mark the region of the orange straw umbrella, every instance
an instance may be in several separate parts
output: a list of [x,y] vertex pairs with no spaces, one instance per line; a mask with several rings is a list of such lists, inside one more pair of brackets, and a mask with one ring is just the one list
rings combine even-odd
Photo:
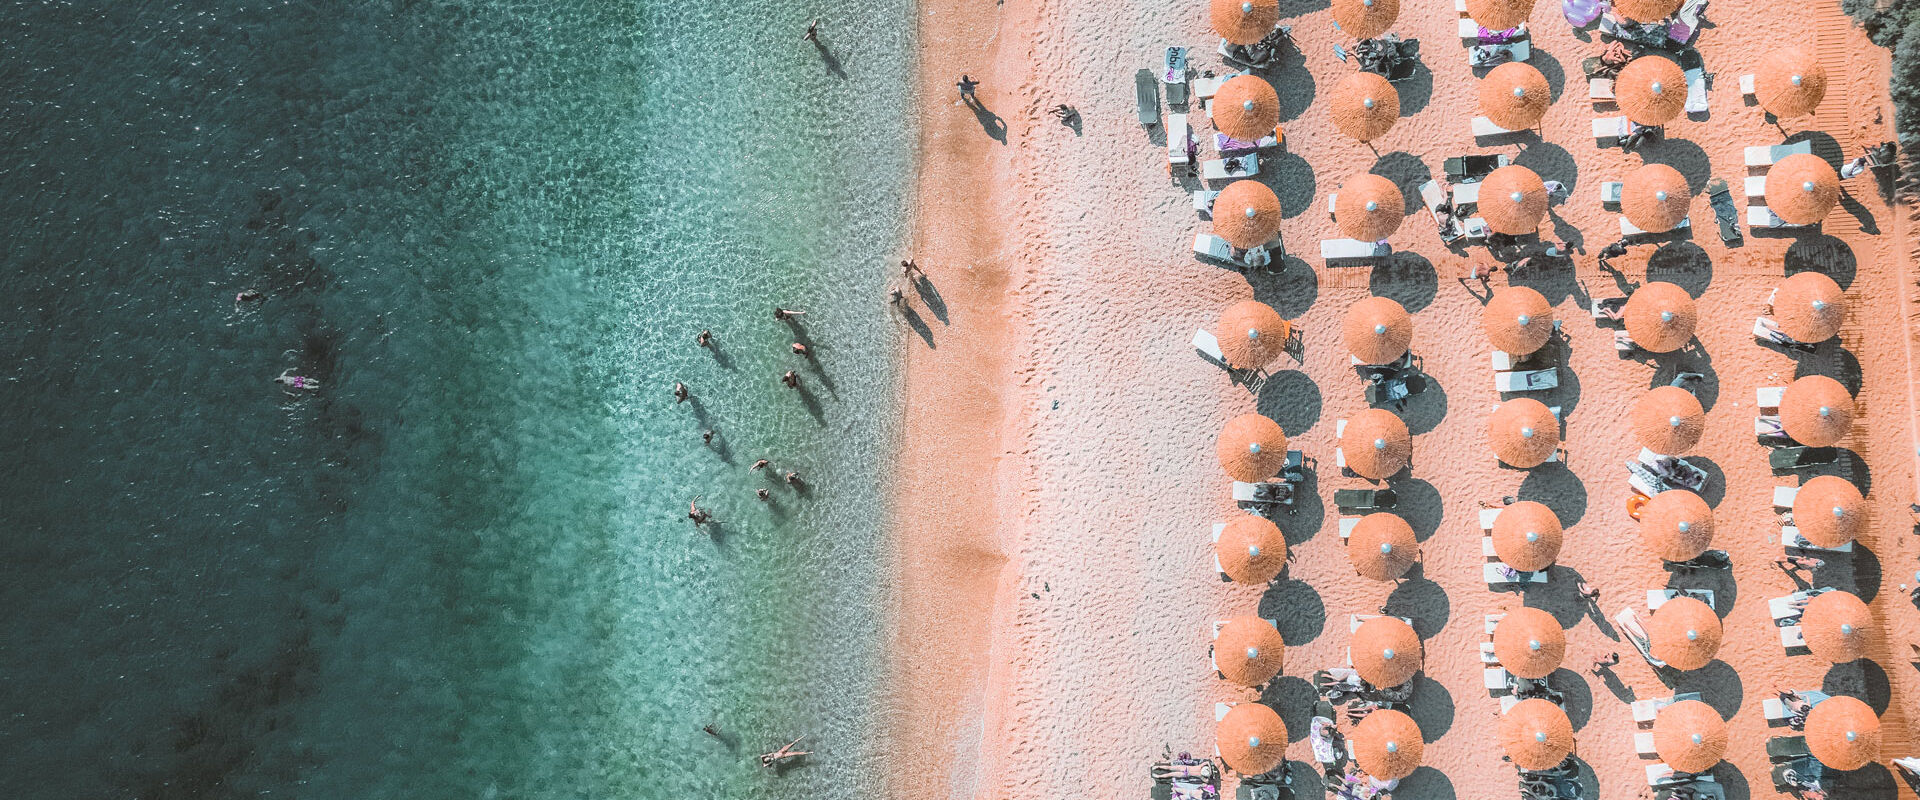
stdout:
[[1387,31],[1396,19],[1400,9],[1399,0],[1332,0],[1332,10],[1335,21],[1343,31],[1356,39],[1368,39],[1376,37]]
[[1807,745],[1812,754],[1822,765],[1835,770],[1848,771],[1860,769],[1878,758],[1880,741],[1880,720],[1869,705],[1859,699],[1847,696],[1832,696],[1815,704],[1807,715],[1804,731]]
[[1563,763],[1573,752],[1574,740],[1571,722],[1564,709],[1550,700],[1535,698],[1520,701],[1501,714],[1499,733],[1507,756],[1518,769],[1532,771],[1553,769]]
[[1350,737],[1355,759],[1361,769],[1373,778],[1386,781],[1404,779],[1421,765],[1423,749],[1422,733],[1415,721],[1405,713],[1396,710],[1376,709],[1368,714],[1354,729]]
[[[1551,102],[1551,94],[1548,82],[1538,69],[1525,62],[1508,62],[1492,69],[1479,83],[1479,102],[1482,112],[1499,127],[1511,130],[1529,129],[1539,124]],[[1530,6],[1530,0],[1520,0]],[[1504,29],[1485,26],[1492,30]]]
[[1492,31],[1504,31],[1518,26],[1526,21],[1535,6],[1535,0],[1467,0],[1466,6],[1468,14],[1477,25]]
[[1811,375],[1794,380],[1783,391],[1780,403],[1780,417],[1785,433],[1801,445],[1820,447],[1835,445],[1845,437],[1852,427],[1855,410],[1852,394],[1835,379],[1820,375]]
[[1377,688],[1389,688],[1406,684],[1421,669],[1423,657],[1422,644],[1417,634],[1407,622],[1396,617],[1378,616],[1365,620],[1354,630],[1350,639],[1350,656],[1355,670],[1366,683]]
[[1225,186],[1214,200],[1213,231],[1235,247],[1245,249],[1261,245],[1271,240],[1280,229],[1282,215],[1279,200],[1271,188],[1255,180],[1239,180]]
[[1419,558],[1419,546],[1411,527],[1404,519],[1392,513],[1376,512],[1362,517],[1351,530],[1347,544],[1347,550],[1350,561],[1360,575],[1373,580],[1385,581],[1398,580]]
[[1710,706],[1698,700],[1683,700],[1658,709],[1653,731],[1655,753],[1676,772],[1698,774],[1707,772],[1721,761],[1726,749],[1728,737],[1725,720]]
[[1563,530],[1560,520],[1550,508],[1535,501],[1522,501],[1507,506],[1496,516],[1491,532],[1495,553],[1499,560],[1516,570],[1532,572],[1547,569],[1556,561],[1563,542]]
[[1832,663],[1850,663],[1866,657],[1872,625],[1871,611],[1863,600],[1855,594],[1835,590],[1825,592],[1809,601],[1802,613],[1801,624],[1807,647],[1815,655]]
[[1367,364],[1388,364],[1397,360],[1407,352],[1412,336],[1411,317],[1400,303],[1388,298],[1374,296],[1360,300],[1348,308],[1342,327],[1343,338],[1352,355]]
[[1659,22],[1673,15],[1683,5],[1683,0],[1618,0],[1612,4],[1614,12],[1620,16],[1636,22],[1645,23]]
[[1284,664],[1284,642],[1272,622],[1255,616],[1240,616],[1228,620],[1221,627],[1214,638],[1213,653],[1216,668],[1228,681],[1245,686],[1260,686],[1271,680],[1281,672]]
[[1214,334],[1227,364],[1234,369],[1255,370],[1263,368],[1284,351],[1291,334],[1291,325],[1267,304],[1252,300],[1237,302],[1226,308],[1219,319]]
[[1239,703],[1228,710],[1216,727],[1216,747],[1228,767],[1243,775],[1262,775],[1284,764],[1288,735],[1284,722],[1274,710],[1260,703]]
[[1824,97],[1828,81],[1824,68],[1808,49],[1796,48],[1774,49],[1754,73],[1754,95],[1763,109],[1781,119],[1812,115]]
[[1229,420],[1217,438],[1216,453],[1224,470],[1237,481],[1258,482],[1273,477],[1284,467],[1287,457],[1287,439],[1279,425],[1268,418],[1258,414],[1244,414]]
[[[1371,72],[1355,72],[1342,79],[1334,86],[1328,101],[1333,124],[1342,133],[1362,142],[1370,142],[1385,134],[1399,118],[1400,104],[1397,91],[1385,77]],[[1376,0],[1380,2],[1395,2],[1395,0]]]
[[1548,462],[1560,445],[1559,423],[1546,404],[1531,398],[1515,398],[1499,405],[1490,417],[1488,429],[1488,440],[1497,458],[1507,465],[1518,468],[1530,468]]
[[1662,455],[1680,455],[1697,444],[1704,431],[1705,413],[1701,403],[1693,393],[1683,388],[1672,386],[1662,386],[1648,391],[1635,402],[1630,414],[1631,422],[1637,442],[1647,449]]
[[1767,206],[1783,221],[1796,225],[1809,225],[1821,221],[1838,202],[1840,188],[1837,172],[1822,157],[1809,153],[1797,153],[1781,159],[1768,169],[1765,181],[1765,198]]
[[1687,490],[1668,490],[1655,495],[1640,509],[1641,535],[1644,544],[1664,561],[1676,562],[1690,560],[1704,553],[1711,544],[1715,528],[1712,510],[1699,495]]
[[1335,215],[1337,224],[1346,235],[1354,239],[1366,241],[1377,241],[1385,239],[1395,232],[1401,223],[1405,212],[1405,200],[1399,187],[1385,177],[1369,173],[1361,173],[1350,177],[1340,189],[1335,199]]
[[1684,72],[1675,60],[1661,55],[1648,54],[1638,57],[1628,63],[1617,75],[1614,86],[1617,103],[1621,110],[1632,122],[1646,126],[1662,125],[1678,116],[1684,107],[1687,91]]
[[1409,463],[1411,451],[1410,433],[1404,421],[1392,413],[1383,409],[1365,409],[1354,415],[1348,422],[1339,440],[1348,469],[1370,480],[1383,480],[1397,473]]
[[1253,514],[1241,514],[1225,525],[1215,543],[1215,553],[1221,572],[1237,583],[1264,584],[1274,580],[1284,569],[1287,559],[1287,546],[1283,534],[1274,522]]
[[1672,230],[1687,219],[1690,201],[1690,192],[1685,177],[1676,169],[1667,164],[1645,164],[1626,175],[1621,192],[1621,207],[1623,215],[1635,226],[1652,233],[1660,233]]
[[1479,213],[1493,232],[1511,235],[1522,235],[1536,232],[1547,211],[1549,197],[1542,179],[1529,168],[1516,164],[1495,169],[1482,181],[1476,205]]
[[1210,4],[1210,19],[1214,30],[1230,43],[1241,45],[1250,45],[1258,42],[1274,30],[1279,20],[1278,0],[1212,0]]
[[1861,491],[1850,480],[1834,475],[1824,475],[1809,479],[1796,492],[1792,505],[1794,523],[1801,536],[1816,546],[1831,549],[1840,548],[1853,541],[1865,526],[1866,503]]
[[1493,636],[1494,652],[1502,667],[1517,677],[1542,680],[1558,669],[1564,658],[1567,644],[1563,629],[1553,615],[1541,609],[1530,607],[1519,607],[1509,612],[1498,623]]
[[1680,670],[1693,670],[1703,668],[1713,660],[1722,641],[1723,629],[1720,619],[1707,604],[1693,597],[1683,595],[1668,600],[1652,613],[1646,626],[1650,640],[1650,650],[1655,657]]
[[1794,340],[1809,344],[1822,342],[1837,335],[1845,312],[1845,299],[1843,291],[1833,279],[1822,273],[1807,271],[1788,276],[1777,287],[1771,304],[1774,318],[1781,331]]
[[1647,283],[1634,290],[1622,312],[1624,325],[1629,336],[1636,345],[1650,352],[1660,353],[1678,350],[1692,340],[1697,320],[1697,308],[1694,300],[1686,290],[1674,284],[1656,281]]
[[1553,331],[1553,310],[1545,297],[1537,290],[1524,286],[1507,286],[1495,291],[1487,304],[1483,307],[1482,326],[1494,348],[1515,356],[1524,356],[1539,350],[1547,341]]
[[1212,102],[1212,120],[1216,129],[1233,139],[1250,142],[1273,135],[1279,124],[1280,106],[1276,91],[1265,79],[1247,73],[1230,79],[1218,87]]

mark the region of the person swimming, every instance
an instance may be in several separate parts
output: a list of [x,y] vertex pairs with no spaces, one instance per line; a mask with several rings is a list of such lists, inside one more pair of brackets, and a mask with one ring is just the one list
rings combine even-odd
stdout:
[[810,349],[805,345],[799,342],[795,342],[790,345],[792,353],[799,355],[810,357]]
[[237,308],[263,300],[264,294],[259,290],[252,288],[247,288],[239,292],[236,296],[234,301]]
[[765,488],[760,488],[755,491],[757,499],[762,501],[766,501],[770,500],[771,495],[769,490]]
[[781,378],[781,382],[790,389],[798,389],[800,381],[796,372],[792,370],[787,370]]
[[712,334],[710,330],[702,330],[696,337],[697,345],[703,348],[711,347]]
[[317,390],[320,386],[320,382],[308,377],[292,374],[293,370],[289,368],[273,380],[293,389]]
[[798,485],[802,483],[802,480],[798,473],[794,471],[789,471],[785,473],[784,478],[785,483],[792,485]]
[[773,313],[775,321],[785,321],[794,316],[804,315],[805,311],[795,310],[788,310],[775,306]]
[[757,471],[767,467],[771,462],[767,459],[759,459],[750,466],[750,471]]
[[779,765],[782,761],[812,754],[812,751],[796,751],[791,748],[806,737],[803,735],[777,750],[759,755],[759,763],[764,767],[773,768]]
[[690,509],[687,516],[695,523],[696,527],[708,524],[718,524],[719,521],[713,518],[710,512],[700,508],[697,504],[701,496],[697,496],[690,503]]
[[690,398],[690,393],[684,383],[676,382],[673,388],[673,395],[676,399],[676,403],[682,403],[686,401]]

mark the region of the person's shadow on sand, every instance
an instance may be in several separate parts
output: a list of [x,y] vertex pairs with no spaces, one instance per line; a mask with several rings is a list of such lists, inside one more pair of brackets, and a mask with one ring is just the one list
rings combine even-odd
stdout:
[[1003,145],[1008,141],[1007,126],[1004,120],[998,115],[987,109],[975,94],[968,92],[963,97],[964,101],[988,135]]
[[915,277],[912,282],[913,288],[931,313],[944,325],[950,325],[947,306],[943,298],[930,280],[923,273]]

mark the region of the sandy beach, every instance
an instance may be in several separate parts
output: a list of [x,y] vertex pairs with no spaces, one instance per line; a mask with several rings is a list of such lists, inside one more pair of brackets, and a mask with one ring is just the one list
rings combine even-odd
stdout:
[[[1500,706],[1480,685],[1483,616],[1524,603],[1551,611],[1567,630],[1570,654],[1552,684],[1565,693],[1587,782],[1600,798],[1649,797],[1627,701],[1696,690],[1731,723],[1727,760],[1713,773],[1740,796],[1771,797],[1761,700],[1784,688],[1859,694],[1884,713],[1882,760],[1912,754],[1917,619],[1908,597],[1918,554],[1906,506],[1915,498],[1914,354],[1920,346],[1912,220],[1860,177],[1817,233],[1720,243],[1702,187],[1711,176],[1740,185],[1744,146],[1781,143],[1786,135],[1741,98],[1736,80],[1775,47],[1811,46],[1833,80],[1816,115],[1782,123],[1836,156],[1892,137],[1886,58],[1829,3],[1784,14],[1731,0],[1713,3],[1697,45],[1714,80],[1707,118],[1673,122],[1666,141],[1632,154],[1593,144],[1590,106],[1578,64],[1601,47],[1544,3],[1533,12],[1534,58],[1556,95],[1539,136],[1479,147],[1468,130],[1477,95],[1450,4],[1405,5],[1392,31],[1422,41],[1424,69],[1401,87],[1402,118],[1372,149],[1334,132],[1321,100],[1348,71],[1330,45],[1350,45],[1323,4],[1281,6],[1298,46],[1275,71],[1287,144],[1259,173],[1283,202],[1285,263],[1244,275],[1193,259],[1193,180],[1168,177],[1163,133],[1135,121],[1131,77],[1171,43],[1193,47],[1195,71],[1223,72],[1203,5],[1011,0],[988,11],[935,2],[921,7],[922,174],[913,256],[928,276],[909,296],[905,427],[893,528],[900,596],[891,634],[899,699],[891,714],[893,795],[1008,798],[1145,796],[1147,764],[1170,750],[1212,754],[1214,702],[1266,701],[1289,725],[1298,797],[1319,796],[1305,738],[1313,670],[1345,662],[1348,615],[1388,609],[1412,619],[1428,654],[1410,710],[1429,744],[1397,798],[1516,797],[1515,776],[1490,735]],[[1572,189],[1541,233],[1580,245],[1573,263],[1494,278],[1540,290],[1554,306],[1569,341],[1558,388],[1539,396],[1564,411],[1566,463],[1527,470],[1504,469],[1486,447],[1485,424],[1496,403],[1478,281],[1462,280],[1486,250],[1448,251],[1420,212],[1394,233],[1391,265],[1329,268],[1318,259],[1316,240],[1337,237],[1326,200],[1349,175],[1372,170],[1407,188],[1438,172],[1446,156],[1501,152]],[[1852,559],[1829,559],[1812,582],[1854,590],[1870,602],[1884,630],[1868,662],[1836,666],[1781,651],[1765,602],[1797,587],[1772,561],[1782,553],[1771,492],[1800,478],[1773,475],[1752,432],[1756,389],[1827,374],[1856,389],[1860,415],[1835,471],[1867,489],[1871,523]],[[1336,531],[1335,489],[1373,487],[1334,468],[1335,422],[1367,407],[1338,332],[1345,308],[1370,294],[1394,298],[1414,314],[1413,351],[1436,386],[1401,412],[1415,436],[1412,469],[1387,483],[1422,543],[1423,562],[1399,585],[1355,577]],[[1705,373],[1706,437],[1688,455],[1711,474],[1707,492],[1731,571],[1675,578],[1640,544],[1622,464],[1638,452],[1624,421],[1635,398],[1681,369]],[[1701,320],[1694,354],[1650,362],[1622,359],[1583,308],[1588,297],[1621,294],[1592,254],[1618,235],[1598,188],[1645,162],[1676,166],[1693,189],[1693,237],[1616,260],[1630,281],[1670,280],[1698,297]],[[1222,584],[1211,566],[1209,528],[1238,511],[1212,449],[1224,420],[1250,411],[1271,416],[1317,465],[1292,512],[1274,515],[1296,555],[1286,575],[1268,588]],[[1666,687],[1603,620],[1666,586],[1715,589],[1728,638],[1716,661]],[[1521,594],[1492,592],[1482,580],[1478,502],[1509,494],[1547,504],[1567,527],[1566,545],[1548,585]],[[1198,357],[1188,342],[1230,303],[1251,297],[1270,304],[1302,331],[1303,357],[1279,361],[1257,395]],[[1806,268],[1832,275],[1852,302],[1838,342],[1797,360],[1752,340],[1752,321],[1781,276]],[[1217,679],[1207,663],[1211,621],[1253,612],[1275,619],[1288,647],[1286,672],[1261,695]],[[979,80],[982,113],[959,103],[953,83],[964,72]],[[1613,677],[1594,677],[1584,666],[1610,651],[1624,655]],[[1590,613],[1573,589],[1583,579],[1601,590],[1600,614]],[[1060,102],[1081,111],[1079,131],[1045,113]]]

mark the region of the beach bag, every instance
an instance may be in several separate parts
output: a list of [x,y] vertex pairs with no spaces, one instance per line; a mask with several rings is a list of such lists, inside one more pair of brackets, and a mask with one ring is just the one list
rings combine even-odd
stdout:
[[1602,0],[1563,0],[1563,15],[1568,23],[1575,28],[1582,28],[1592,23],[1607,8],[1607,4]]

